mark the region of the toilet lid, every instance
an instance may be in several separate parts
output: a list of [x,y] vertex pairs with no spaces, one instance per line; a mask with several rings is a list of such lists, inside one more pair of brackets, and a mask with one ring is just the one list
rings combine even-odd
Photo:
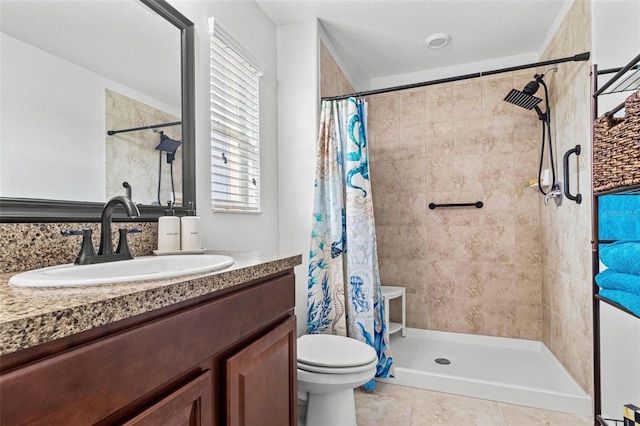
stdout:
[[366,365],[377,359],[377,355],[374,349],[368,345],[355,339],[349,338],[342,336],[322,334],[315,334],[311,335],[304,335],[297,339],[297,356],[298,364],[304,364],[312,366],[331,367],[352,367]]

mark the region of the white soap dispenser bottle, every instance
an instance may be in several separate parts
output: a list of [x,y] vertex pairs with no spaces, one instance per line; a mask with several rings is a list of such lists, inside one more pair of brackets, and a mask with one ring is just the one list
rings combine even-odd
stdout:
[[189,202],[189,208],[187,212],[187,216],[183,216],[181,219],[181,246],[183,251],[194,251],[201,250],[200,220],[200,218],[195,215],[195,210],[191,208],[193,203]]
[[169,210],[166,211],[166,215],[159,218],[158,221],[158,252],[179,252],[180,250],[181,239],[180,235],[181,231],[181,222],[179,217],[175,216],[175,212],[171,201],[168,201]]

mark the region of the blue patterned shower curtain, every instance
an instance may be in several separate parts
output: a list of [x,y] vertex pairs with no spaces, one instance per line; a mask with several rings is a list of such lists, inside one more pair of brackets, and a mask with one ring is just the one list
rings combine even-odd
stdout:
[[[376,377],[392,377],[392,360],[386,335],[377,254],[376,240],[368,162],[368,150],[366,134],[366,104],[353,98],[343,100],[322,102],[320,129],[318,138],[313,227],[311,237],[307,309],[307,334],[323,333],[345,335],[367,343],[376,350],[379,360]],[[373,380],[364,386],[372,390],[376,384]]]

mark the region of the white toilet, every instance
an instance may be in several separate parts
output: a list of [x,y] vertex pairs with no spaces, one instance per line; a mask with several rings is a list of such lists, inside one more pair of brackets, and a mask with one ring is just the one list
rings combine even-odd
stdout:
[[299,423],[308,426],[356,426],[356,415],[353,389],[366,383],[375,377],[378,358],[374,348],[358,340],[337,335],[314,334],[301,336],[297,340],[297,366]]

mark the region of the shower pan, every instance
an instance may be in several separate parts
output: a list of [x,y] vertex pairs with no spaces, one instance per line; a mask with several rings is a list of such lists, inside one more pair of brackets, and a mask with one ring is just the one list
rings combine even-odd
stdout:
[[586,416],[591,415],[591,397],[581,388],[542,342],[529,340],[407,328],[406,338],[395,335],[390,336],[390,345],[394,354],[395,378],[377,380],[393,384],[454,394]]

